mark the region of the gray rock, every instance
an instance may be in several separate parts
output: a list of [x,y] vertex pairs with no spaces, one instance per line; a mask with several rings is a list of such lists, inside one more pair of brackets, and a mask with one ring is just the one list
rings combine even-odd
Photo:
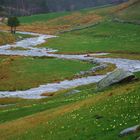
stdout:
[[82,71],[78,74],[83,75],[87,74],[88,71]]
[[140,140],[140,137],[139,137],[135,140]]
[[103,63],[104,64],[102,64],[99,66],[94,67],[90,70],[93,72],[94,72],[105,69],[108,65]]
[[140,125],[138,125],[125,129],[124,130],[120,132],[120,136],[125,136],[130,134],[135,133],[139,131],[140,131]]
[[89,59],[88,62],[90,62],[92,64],[100,64],[100,62],[98,60],[94,59]]
[[80,76],[84,75],[91,74],[94,72],[105,69],[108,65],[103,63],[104,64],[102,64],[99,66],[94,67],[91,69],[87,71],[81,71],[77,74],[76,75],[76,76]]
[[1,104],[0,103],[0,108],[11,106],[14,106],[16,104],[3,104],[5,105]]
[[116,69],[116,70],[109,74],[107,76],[97,83],[97,88],[100,89],[104,89],[104,88],[114,84],[117,83],[125,81],[130,81],[135,78],[134,74],[132,72],[126,71],[122,69]]

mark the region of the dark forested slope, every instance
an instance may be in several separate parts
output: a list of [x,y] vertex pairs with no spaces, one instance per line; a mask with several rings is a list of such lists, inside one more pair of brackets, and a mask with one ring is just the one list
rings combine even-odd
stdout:
[[52,12],[57,11],[71,11],[80,9],[84,8],[97,6],[109,4],[116,3],[120,3],[125,1],[127,0],[0,0],[0,7],[4,8],[8,15],[28,15],[36,13]]

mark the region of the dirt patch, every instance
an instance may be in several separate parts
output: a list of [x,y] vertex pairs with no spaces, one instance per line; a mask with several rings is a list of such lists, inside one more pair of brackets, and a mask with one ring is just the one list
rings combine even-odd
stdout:
[[41,94],[41,96],[53,97],[55,94],[53,93],[45,93]]

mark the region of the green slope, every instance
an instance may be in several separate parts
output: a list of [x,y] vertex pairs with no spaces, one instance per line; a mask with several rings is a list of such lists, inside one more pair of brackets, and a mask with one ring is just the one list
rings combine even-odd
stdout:
[[30,24],[36,22],[47,22],[49,20],[63,16],[67,15],[70,13],[68,12],[57,12],[55,13],[41,14],[29,16],[20,17],[19,20],[20,18],[21,23],[26,23]]
[[[129,140],[136,139],[139,135],[139,133],[133,134],[126,137],[118,137],[118,135],[121,130],[139,123],[140,111],[139,113],[140,103],[140,97],[138,93],[140,92],[139,81],[127,84],[123,84],[114,86],[107,89],[101,92],[97,92],[94,85],[84,86],[75,89],[80,90],[80,93],[73,95],[66,96],[67,91],[58,94],[57,96],[50,99],[45,99],[36,101],[30,100],[22,100],[16,105],[9,107],[5,110],[1,110],[0,113],[1,122],[0,129],[1,132],[0,135],[4,140],[14,140],[18,139],[21,140],[28,139],[32,140],[47,139],[58,140],[58,136],[62,140],[68,140],[72,139],[81,140],[89,139],[106,140]],[[1,123],[4,121],[6,123]],[[29,114],[33,114],[29,116]]]
[[139,25],[127,24],[112,22],[106,21],[97,25],[86,29],[74,31],[62,34],[60,37],[52,39],[51,39],[44,44],[40,45],[42,47],[47,47],[45,46],[59,50],[59,52],[64,53],[78,53],[97,52],[118,52],[139,53],[140,51],[139,45],[140,41],[140,30]]

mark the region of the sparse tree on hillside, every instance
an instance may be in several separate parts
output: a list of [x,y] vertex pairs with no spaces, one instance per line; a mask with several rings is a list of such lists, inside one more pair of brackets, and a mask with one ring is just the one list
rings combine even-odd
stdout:
[[8,20],[7,25],[11,27],[11,33],[15,34],[16,32],[16,27],[20,25],[20,22],[17,17],[9,17]]

